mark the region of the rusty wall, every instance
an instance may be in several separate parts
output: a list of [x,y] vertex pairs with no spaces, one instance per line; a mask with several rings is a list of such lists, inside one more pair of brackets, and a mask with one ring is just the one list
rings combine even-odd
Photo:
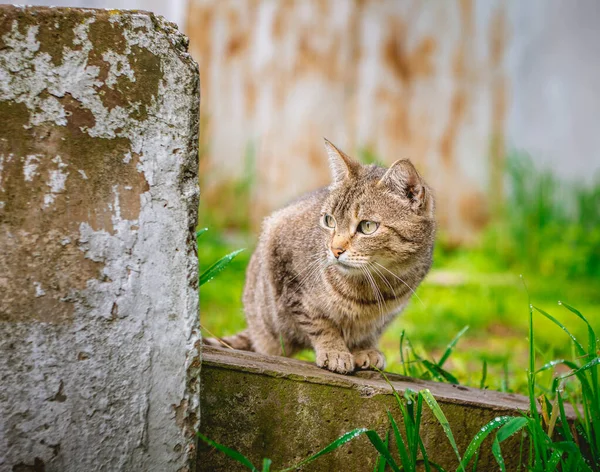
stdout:
[[454,237],[461,240],[487,222],[491,202],[500,192],[498,167],[503,155],[506,86],[503,65],[507,37],[503,4],[499,1],[454,0],[445,2],[412,1],[251,1],[190,0],[187,27],[192,55],[198,60],[202,76],[202,174],[212,176],[204,185],[205,195],[218,206],[219,182],[243,175],[248,147],[255,149],[253,194],[250,207],[255,221],[304,191],[326,184],[330,178],[321,139],[323,135],[351,154],[368,151],[387,164],[399,158],[411,158],[437,192],[440,224]]

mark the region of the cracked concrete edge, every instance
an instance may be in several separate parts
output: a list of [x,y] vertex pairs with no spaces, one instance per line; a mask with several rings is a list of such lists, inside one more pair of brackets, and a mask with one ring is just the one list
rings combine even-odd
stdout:
[[[322,369],[311,363],[295,359],[273,356],[265,356],[251,352],[232,350],[223,348],[203,346],[203,362],[205,366],[217,366],[222,369],[250,372],[275,377],[346,388],[355,389],[365,396],[383,394],[388,395],[392,393],[392,387],[388,384],[380,373],[373,371],[364,371],[349,375],[338,374]],[[490,409],[514,410],[516,412],[529,410],[529,398],[518,394],[508,393],[416,379],[392,373],[385,373],[395,389],[400,393],[409,389],[416,392],[428,388],[439,402],[477,406]]]

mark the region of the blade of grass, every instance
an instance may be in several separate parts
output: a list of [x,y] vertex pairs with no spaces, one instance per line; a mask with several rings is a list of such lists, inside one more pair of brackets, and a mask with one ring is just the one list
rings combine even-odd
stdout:
[[484,389],[486,388],[485,384],[487,377],[487,361],[485,358],[483,361],[482,375],[480,383],[480,389]]
[[311,456],[292,466],[282,470],[279,472],[288,472],[299,468],[336,449],[355,438],[364,433],[369,433],[370,431],[365,428],[358,428],[346,433],[331,443],[321,450]]
[[473,438],[467,448],[464,454],[460,465],[463,469],[467,467],[473,457],[479,449],[482,443],[492,432],[508,423],[514,419],[514,417],[504,416],[495,419],[489,422],[480,429]]
[[[385,472],[385,470],[387,462],[385,458],[381,455],[379,455],[375,465],[374,472]],[[384,443],[385,447],[389,449],[389,433],[390,432],[386,433],[386,439]]]
[[455,385],[459,384],[458,380],[451,374],[442,368],[437,364],[431,362],[425,359],[420,362],[432,373],[432,375],[440,380],[448,382]]
[[401,362],[403,369],[403,373],[406,377],[407,376],[407,372],[406,365],[404,357],[403,349],[403,345],[405,336],[405,332],[404,328],[401,332],[400,339],[400,356]]
[[372,430],[365,431],[365,433],[372,444],[379,453],[385,458],[391,469],[395,472],[401,472],[401,469],[397,465],[384,443],[376,432]]
[[559,301],[558,304],[564,307],[573,313],[586,323],[588,330],[588,354],[592,356],[596,354],[597,345],[597,341],[595,333],[592,327],[588,321],[578,310],[571,306],[566,303]]
[[[422,394],[425,401],[438,421],[442,427],[457,457],[460,464],[461,464],[461,459],[456,442],[447,419],[439,406],[439,405],[431,393],[428,389],[425,389],[420,392]],[[461,465],[459,465],[459,469],[463,472],[465,472],[464,467]]]
[[587,354],[583,347],[571,332],[559,321],[551,315],[544,311],[539,308],[532,305],[533,308],[545,317],[554,323],[566,333],[570,337],[576,348],[579,356],[584,356]]
[[492,453],[496,460],[500,468],[501,472],[506,472],[505,462],[504,461],[497,436],[496,436],[493,441],[491,449]]
[[437,364],[441,368],[447,360],[451,354],[454,348],[459,340],[468,330],[470,326],[467,325],[456,335],[448,345],[445,351]]
[[401,435],[399,429],[395,420],[388,410],[387,415],[392,427],[396,443],[397,448],[400,458],[402,468],[407,472],[413,472],[414,468],[410,464],[406,447],[404,440]]
[[272,460],[264,457],[262,467],[262,472],[269,472],[272,464]]
[[218,450],[222,452],[232,459],[238,462],[248,468],[253,472],[259,472],[256,468],[247,457],[240,453],[234,450],[220,444],[208,438],[200,433],[196,433],[201,440],[214,447]]
[[245,249],[238,249],[223,257],[214,263],[200,275],[199,280],[199,286],[211,281],[215,276],[225,269],[238,254]]
[[414,464],[416,464],[417,460],[419,441],[421,440],[420,433],[420,429],[422,413],[423,405],[423,397],[421,393],[417,394],[417,399],[416,414],[414,424],[413,438],[409,445],[410,450],[411,450],[413,455],[412,459]]
[[584,372],[591,369],[596,366],[600,365],[600,357],[596,357],[589,362],[573,371],[561,377],[561,378],[565,378],[570,377],[579,373]]
[[206,226],[205,228],[199,229],[196,233],[196,237],[197,239],[204,233],[208,231],[208,229]]

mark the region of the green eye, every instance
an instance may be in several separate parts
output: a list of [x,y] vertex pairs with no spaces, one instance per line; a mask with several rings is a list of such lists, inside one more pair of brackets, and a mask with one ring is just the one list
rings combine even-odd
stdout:
[[335,228],[336,224],[334,217],[328,214],[325,214],[323,220],[326,227],[331,228]]
[[378,228],[379,227],[379,223],[378,223],[371,221],[364,220],[359,223],[357,230],[360,232],[367,235],[374,233]]

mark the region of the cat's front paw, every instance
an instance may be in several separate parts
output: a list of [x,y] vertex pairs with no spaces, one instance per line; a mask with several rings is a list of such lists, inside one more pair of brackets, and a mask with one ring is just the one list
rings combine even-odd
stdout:
[[353,356],[350,352],[346,351],[324,350],[319,350],[316,354],[316,362],[317,366],[327,369],[331,371],[343,374],[353,372],[355,363]]
[[354,352],[354,359],[356,368],[361,369],[371,369],[374,367],[381,370],[385,369],[386,363],[385,358],[383,354],[379,351],[375,349],[368,349],[370,350],[365,350]]

